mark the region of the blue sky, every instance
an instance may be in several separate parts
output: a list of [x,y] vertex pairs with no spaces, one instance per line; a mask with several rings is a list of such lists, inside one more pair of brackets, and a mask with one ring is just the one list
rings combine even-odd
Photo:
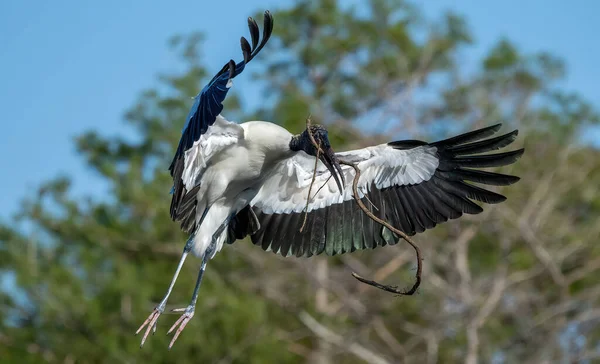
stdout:
[[[216,71],[226,61],[239,55],[239,36],[247,33],[245,18],[259,9],[273,9],[291,4],[292,0],[164,1],[137,0],[96,2],[23,0],[0,2],[0,103],[2,132],[0,136],[0,188],[4,193],[0,207],[0,219],[6,219],[17,210],[21,199],[49,178],[66,173],[75,179],[75,194],[95,194],[103,187],[74,151],[73,137],[87,130],[96,129],[105,134],[129,133],[122,122],[123,112],[132,105],[141,91],[156,84],[157,72],[168,72],[178,66],[177,60],[166,46],[167,39],[174,34],[199,30],[205,32],[206,39],[204,51],[206,64]],[[600,106],[600,91],[597,84],[600,79],[600,51],[593,41],[600,32],[597,16],[600,12],[600,1],[522,0],[489,1],[465,0],[421,0],[427,16],[439,16],[444,9],[451,9],[466,16],[478,44],[467,55],[474,60],[501,37],[506,36],[528,52],[546,50],[563,57],[567,61],[568,75],[563,87],[584,94],[596,107]],[[237,82],[242,91],[249,86],[249,82]]]

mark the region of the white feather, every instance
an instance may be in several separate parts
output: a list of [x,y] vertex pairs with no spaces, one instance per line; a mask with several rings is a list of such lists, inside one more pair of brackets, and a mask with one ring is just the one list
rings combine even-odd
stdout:
[[[336,154],[340,159],[357,164],[361,174],[358,184],[359,197],[362,198],[372,183],[379,189],[395,186],[417,184],[430,179],[439,165],[435,147],[427,146],[422,146],[407,150],[399,150],[384,144]],[[259,191],[251,201],[251,205],[257,207],[266,214],[279,213],[302,212],[306,207],[309,187],[312,179],[315,162],[314,158],[303,152],[298,152],[292,156],[279,162],[264,181]],[[343,193],[339,193],[336,183],[325,166],[319,160],[314,184],[311,193],[311,201],[308,206],[308,211],[340,203],[352,199],[352,185],[355,173],[352,167],[342,165],[345,182]]]
[[244,138],[244,129],[239,125],[229,121],[219,114],[214,124],[194,143],[192,147],[185,151],[184,158],[184,167],[182,179],[187,190],[191,190],[201,178],[207,165],[207,161],[217,153],[225,149],[226,147],[237,143]]

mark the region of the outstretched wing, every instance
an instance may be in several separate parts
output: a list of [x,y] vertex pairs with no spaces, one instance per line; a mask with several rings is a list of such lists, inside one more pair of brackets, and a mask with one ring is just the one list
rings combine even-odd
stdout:
[[[518,130],[495,138],[482,140],[500,130],[500,124],[430,144],[422,141],[399,141],[337,154],[338,159],[356,163],[361,172],[358,184],[359,196],[375,216],[386,220],[409,236],[422,232],[450,219],[456,219],[464,213],[477,214],[484,210],[472,200],[493,204],[505,201],[504,196],[466,182],[474,182],[486,185],[509,185],[518,181],[518,177],[483,171],[475,168],[503,166],[514,163],[523,153],[523,149],[499,154],[475,155],[505,147],[515,140]],[[319,163],[303,232],[298,231],[303,224],[309,186],[312,178],[315,160],[304,153],[298,154],[280,163],[278,167],[264,183],[258,194],[250,203],[251,208],[244,211],[248,216],[238,216],[241,225],[255,225],[255,229],[249,229],[253,243],[281,255],[311,256],[325,252],[330,255],[394,244],[399,240],[392,232],[371,220],[358,206],[353,199],[352,190],[354,171],[350,166],[342,166],[346,184],[341,195],[326,167]],[[254,218],[259,224],[249,224]]]
[[220,70],[195,98],[194,103],[187,117],[177,149],[169,168],[173,180],[172,197],[170,212],[173,220],[182,222],[182,229],[187,232],[195,229],[196,211],[196,200],[195,196],[198,189],[197,183],[209,158],[223,148],[236,142],[243,137],[243,129],[237,124],[228,121],[220,115],[223,108],[223,102],[232,84],[232,80],[244,70],[246,64],[252,60],[260,51],[269,39],[273,28],[273,20],[270,13],[266,10],[264,17],[263,37],[259,45],[259,31],[258,26],[252,18],[248,18],[248,24],[251,36],[252,47],[244,37],[241,38],[241,46],[244,60],[236,64],[232,59]]

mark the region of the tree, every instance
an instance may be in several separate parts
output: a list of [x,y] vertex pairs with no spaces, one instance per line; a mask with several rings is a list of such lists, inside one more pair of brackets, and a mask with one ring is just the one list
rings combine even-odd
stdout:
[[[68,177],[46,183],[23,204],[20,219],[31,227],[29,234],[6,223],[0,227],[1,270],[14,279],[16,288],[2,293],[0,356],[8,362],[101,362],[334,362],[543,362],[592,360],[600,354],[598,321],[600,252],[595,243],[600,237],[599,151],[578,143],[578,137],[598,121],[598,114],[581,96],[562,92],[557,86],[566,71],[560,59],[545,53],[527,55],[507,40],[498,41],[472,73],[461,69],[461,53],[473,40],[465,20],[457,14],[445,13],[438,19],[425,19],[416,5],[400,0],[371,0],[354,9],[333,0],[297,1],[293,7],[275,12],[274,38],[255,62],[263,62],[265,71],[256,75],[268,104],[250,113],[241,111],[241,98],[229,97],[226,116],[239,120],[255,118],[277,121],[294,132],[302,131],[306,116],[328,125],[335,149],[354,148],[377,142],[418,137],[431,139],[503,120],[506,129],[518,127],[527,153],[517,164],[503,171],[522,177],[518,184],[500,190],[509,200],[478,215],[446,223],[415,238],[424,252],[423,284],[417,296],[398,298],[359,283],[349,275],[350,270],[390,283],[410,285],[415,264],[412,249],[404,244],[337,257],[285,258],[266,253],[244,240],[227,247],[212,261],[201,290],[196,315],[171,352],[166,352],[167,339],[162,337],[172,317],[166,314],[159,321],[159,333],[140,351],[133,333],[164,292],[186,238],[168,217],[170,178],[167,169],[193,95],[212,75],[201,64],[202,37],[198,34],[176,37],[171,44],[188,67],[182,74],[161,76],[159,87],[146,91],[124,117],[140,134],[136,141],[89,132],[77,138],[77,147],[93,171],[112,187],[106,201],[74,199],[69,194]],[[186,305],[199,261],[186,265],[169,303]]]

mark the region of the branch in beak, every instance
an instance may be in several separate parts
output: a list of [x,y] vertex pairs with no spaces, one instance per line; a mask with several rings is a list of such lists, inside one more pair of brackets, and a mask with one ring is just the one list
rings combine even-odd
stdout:
[[320,158],[330,172],[334,179],[336,183],[341,195],[343,190],[343,185],[345,185],[345,181],[343,172],[341,167],[332,149],[328,148],[329,149],[324,150],[322,154],[320,154]]

